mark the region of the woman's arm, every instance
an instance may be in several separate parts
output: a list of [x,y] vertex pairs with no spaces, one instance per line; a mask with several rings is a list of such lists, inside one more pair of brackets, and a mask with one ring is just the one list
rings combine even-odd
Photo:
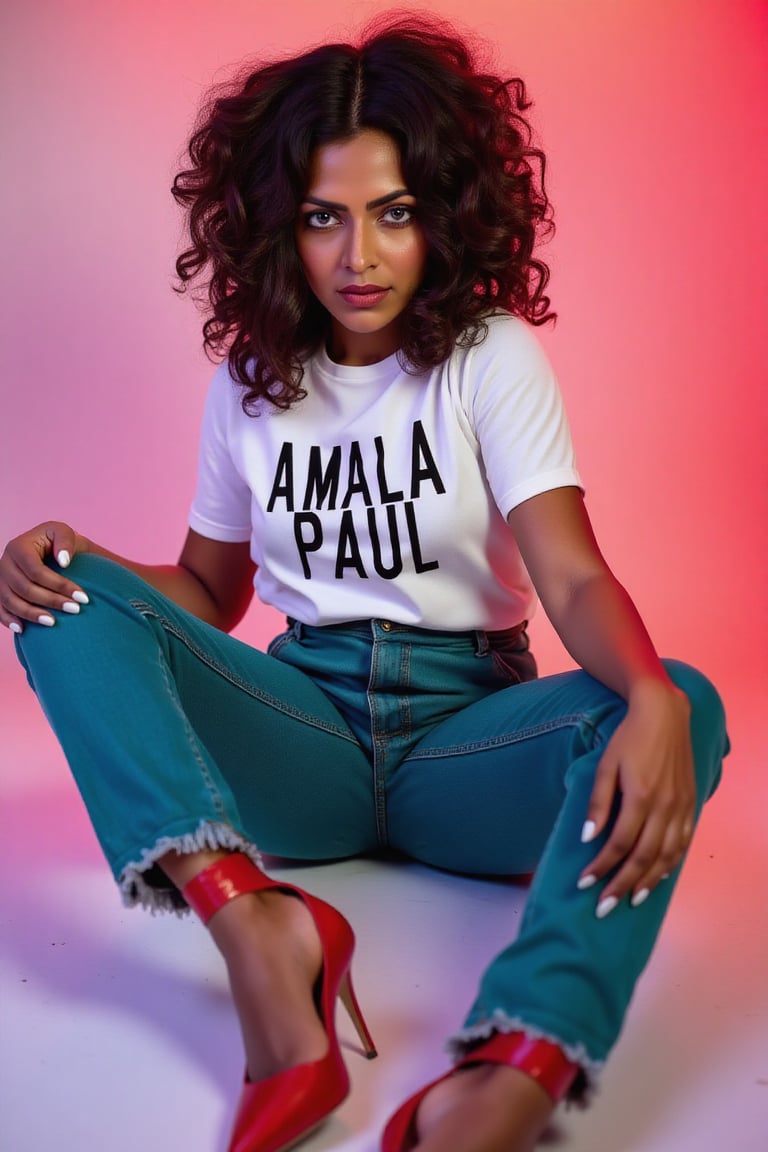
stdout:
[[248,543],[224,543],[204,537],[190,529],[177,565],[146,565],[133,562],[102,547],[60,522],[46,522],[10,541],[0,559],[0,622],[19,631],[27,623],[46,623],[55,619],[55,611],[74,611],[88,591],[44,563],[52,555],[64,570],[76,554],[90,552],[113,560],[134,572],[171,599],[200,618],[228,632],[242,617],[252,597],[255,566],[250,557]]
[[583,840],[591,840],[605,828],[617,793],[621,795],[619,815],[604,847],[581,876],[584,888],[621,865],[603,891],[600,906],[609,912],[613,902],[630,892],[636,904],[680,862],[692,834],[695,794],[687,697],[671,682],[630,597],[612,574],[600,552],[579,489],[568,487],[543,493],[514,508],[507,518],[545,611],[571,655],[583,669],[622,696],[628,703],[628,713],[608,744],[599,765],[590,805],[585,817]]

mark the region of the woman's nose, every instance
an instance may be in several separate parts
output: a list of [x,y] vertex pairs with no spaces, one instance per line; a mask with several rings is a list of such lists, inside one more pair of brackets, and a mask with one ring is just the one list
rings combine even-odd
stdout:
[[375,241],[371,227],[364,222],[352,222],[349,227],[344,255],[344,265],[351,271],[360,273],[376,265],[377,261],[375,249]]

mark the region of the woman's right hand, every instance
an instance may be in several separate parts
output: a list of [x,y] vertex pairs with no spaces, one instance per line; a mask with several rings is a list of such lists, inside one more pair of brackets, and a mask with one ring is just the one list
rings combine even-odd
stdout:
[[0,559],[0,622],[16,633],[22,632],[26,622],[51,627],[55,622],[54,612],[63,611],[72,614],[79,613],[81,605],[88,603],[88,596],[81,588],[44,561],[52,556],[61,569],[66,569],[75,555],[88,550],[88,542],[67,524],[48,521],[16,537],[8,543]]

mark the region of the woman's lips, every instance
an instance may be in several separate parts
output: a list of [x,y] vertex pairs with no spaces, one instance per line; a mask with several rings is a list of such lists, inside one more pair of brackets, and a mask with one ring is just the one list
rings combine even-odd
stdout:
[[339,294],[346,303],[354,307],[361,308],[372,307],[384,300],[390,289],[376,286],[359,286],[349,285],[339,290]]

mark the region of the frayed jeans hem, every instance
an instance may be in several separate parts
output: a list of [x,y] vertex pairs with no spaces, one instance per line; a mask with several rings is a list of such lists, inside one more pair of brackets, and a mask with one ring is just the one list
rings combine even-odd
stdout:
[[128,907],[139,905],[153,912],[173,912],[181,916],[190,910],[180,890],[174,885],[156,863],[168,853],[174,851],[181,855],[202,851],[230,850],[243,853],[259,868],[263,867],[261,855],[256,847],[227,825],[201,821],[196,831],[176,836],[163,836],[150,848],[144,850],[138,860],[128,863],[119,874],[118,883],[124,905]]
[[590,1105],[599,1089],[599,1081],[605,1062],[592,1059],[583,1044],[569,1044],[554,1034],[526,1022],[520,1017],[511,1017],[498,1008],[490,1018],[464,1028],[449,1038],[444,1047],[455,1063],[464,1058],[483,1041],[488,1039],[495,1033],[505,1034],[513,1032],[522,1032],[532,1040],[545,1040],[558,1046],[570,1061],[579,1065],[579,1071],[566,1096],[566,1102],[585,1107]]

